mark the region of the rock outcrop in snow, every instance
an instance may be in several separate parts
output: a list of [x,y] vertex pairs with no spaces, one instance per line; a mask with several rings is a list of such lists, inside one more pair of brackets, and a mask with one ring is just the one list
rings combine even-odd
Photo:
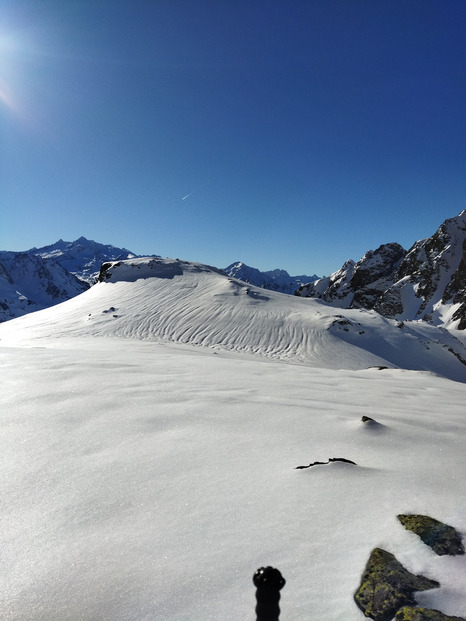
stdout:
[[424,576],[411,573],[398,561],[394,555],[380,548],[376,548],[372,551],[361,580],[361,584],[354,596],[355,601],[366,617],[369,617],[375,621],[391,621],[399,609],[405,606],[415,606],[414,592],[423,591],[440,587],[439,583]]
[[256,268],[248,266],[242,262],[234,262],[223,270],[226,274],[230,276],[251,284],[270,290],[289,294],[293,294],[297,288],[304,284],[318,279],[317,275],[310,276],[304,275],[290,276],[287,271],[280,269],[262,272]]
[[377,250],[368,252],[356,263],[348,260],[340,270],[328,277],[302,286],[296,291],[296,295],[306,297],[316,297],[341,308],[358,308],[373,309],[387,317],[402,320],[424,320],[439,326],[466,329],[466,209],[456,217],[446,220],[432,237],[417,242],[406,252],[399,244],[393,243],[380,246]]

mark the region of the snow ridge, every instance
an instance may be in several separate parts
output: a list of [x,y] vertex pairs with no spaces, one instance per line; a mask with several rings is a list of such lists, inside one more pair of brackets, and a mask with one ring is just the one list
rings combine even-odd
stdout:
[[165,342],[173,342],[257,355],[325,368],[361,369],[373,366],[397,367],[430,371],[460,381],[466,381],[466,349],[449,331],[425,325],[421,329],[415,324],[400,325],[375,313],[352,308],[343,314],[316,300],[307,300],[268,291],[226,276],[221,270],[205,265],[173,259],[139,258],[104,264],[97,284],[86,292],[58,306],[9,322],[7,330],[0,330],[0,338],[6,343],[16,343],[24,339],[35,339],[73,337],[113,337]]

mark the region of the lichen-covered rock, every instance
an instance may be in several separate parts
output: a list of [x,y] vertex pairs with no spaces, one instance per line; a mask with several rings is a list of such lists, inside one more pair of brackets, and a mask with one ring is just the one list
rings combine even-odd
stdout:
[[423,576],[412,574],[396,559],[394,555],[380,548],[375,548],[372,552],[363,574],[360,585],[354,596],[355,601],[366,617],[370,617],[376,621],[391,621],[398,610],[404,606],[412,606],[416,604],[412,593],[440,587],[439,583]]
[[465,621],[463,618],[454,616],[449,616],[437,610],[407,606],[398,611],[395,617],[395,621]]
[[399,520],[407,530],[411,531],[418,535],[424,543],[430,547],[437,555],[461,555],[465,553],[461,534],[452,527],[428,516],[412,514],[405,515],[403,514],[397,516]]

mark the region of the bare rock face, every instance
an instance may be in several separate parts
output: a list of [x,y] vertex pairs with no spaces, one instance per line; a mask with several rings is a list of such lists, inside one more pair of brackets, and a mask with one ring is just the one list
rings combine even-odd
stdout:
[[439,583],[423,576],[410,573],[392,554],[380,548],[375,548],[372,552],[363,574],[360,585],[354,596],[355,601],[366,617],[370,617],[376,621],[391,621],[397,612],[403,607],[417,605],[412,595],[416,591],[422,591],[440,587]]
[[350,260],[345,263],[342,268],[330,276],[305,285],[299,288],[295,294],[304,297],[317,297],[333,305],[345,308],[373,308],[382,294],[393,283],[393,275],[404,256],[406,252],[399,244],[391,243],[380,246],[376,251],[370,250],[356,263]]
[[428,516],[412,514],[404,514],[396,516],[405,528],[417,534],[425,544],[429,546],[437,555],[463,555],[465,552],[462,540],[462,536],[454,528]]
[[375,310],[386,317],[401,320],[416,320],[421,319],[440,326],[466,329],[466,209],[457,216],[446,220],[431,237],[417,242],[407,252],[398,244],[392,243],[381,246],[375,251],[369,251],[356,263],[350,260],[345,263],[342,268],[330,276],[302,286],[296,292],[296,296],[320,298],[329,304],[343,308],[359,308]]

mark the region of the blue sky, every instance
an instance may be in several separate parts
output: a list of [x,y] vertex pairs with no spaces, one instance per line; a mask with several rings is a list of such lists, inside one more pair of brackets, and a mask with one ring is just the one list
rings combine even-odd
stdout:
[[237,259],[263,270],[281,267],[293,274],[330,274],[348,258],[359,259],[367,250],[395,240],[408,248],[416,240],[431,235],[443,221],[466,208],[466,2],[460,0],[148,0],[2,0],[0,4],[0,249],[22,250],[80,236],[128,248],[139,254],[152,253],[204,262],[223,268]]

